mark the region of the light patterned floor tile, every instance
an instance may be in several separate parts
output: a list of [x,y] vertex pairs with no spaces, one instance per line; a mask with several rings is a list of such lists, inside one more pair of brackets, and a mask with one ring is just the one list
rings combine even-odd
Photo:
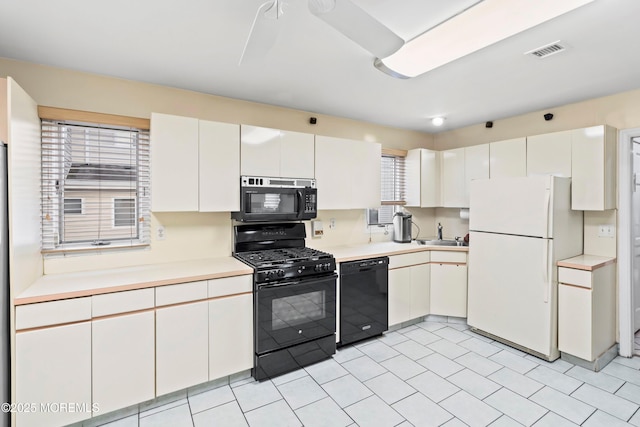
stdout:
[[629,424],[639,427],[640,427],[640,411],[637,411],[635,415],[629,420]]
[[139,423],[139,418],[138,414],[107,423],[102,425],[102,427],[138,427]]
[[482,340],[475,337],[471,337],[471,338],[460,343],[461,346],[479,355],[484,357],[488,357],[502,350],[499,348],[487,342]]
[[254,427],[299,427],[303,425],[294,413],[284,400],[280,400],[269,404],[245,413],[249,426]]
[[517,372],[524,374],[530,371],[538,366],[538,364],[523,357],[521,357],[509,351],[502,350],[504,351],[492,355],[489,359],[493,361],[509,368]]
[[543,417],[549,410],[509,390],[503,388],[485,399],[484,402],[492,406],[516,421],[526,426],[530,426]]
[[430,332],[433,332],[439,329],[441,329],[447,326],[447,324],[442,322],[428,321],[423,321],[425,322],[418,323],[417,326]]
[[447,378],[448,381],[477,398],[481,400],[494,393],[501,388],[501,386],[474,372],[468,369],[465,369]]
[[378,397],[374,395],[350,406],[344,409],[348,415],[360,426],[367,426],[388,427],[395,426],[403,422],[404,418]]
[[624,365],[633,369],[637,369],[640,370],[640,356],[636,356],[629,358],[624,357],[620,356],[617,356],[612,362]]
[[348,374],[348,371],[342,367],[339,363],[332,359],[330,359],[306,367],[304,368],[318,384],[323,384]]
[[604,426],[609,427],[625,427],[629,425],[625,422],[604,412],[598,410],[585,422],[582,425],[582,427],[600,427]]
[[460,391],[441,402],[440,405],[449,412],[471,427],[481,427],[486,426],[499,418],[502,414],[494,408],[479,400],[464,391]]
[[417,361],[421,365],[434,372],[440,376],[445,378],[465,368],[457,363],[442,355],[438,353],[433,354],[428,356]]
[[617,363],[611,362],[607,366],[600,371],[605,373],[629,382],[634,384],[640,386],[640,370],[631,368]]
[[342,364],[342,366],[358,379],[361,381],[365,381],[379,375],[387,372],[385,368],[368,357],[364,356],[357,359],[351,360]]
[[426,372],[408,380],[407,383],[433,401],[437,403],[459,391],[458,387],[448,382],[432,372]]
[[490,427],[521,427],[522,425],[523,424],[519,423],[506,415],[502,415],[501,417],[490,425]]
[[430,400],[420,393],[416,393],[392,405],[392,407],[411,423],[415,426],[439,426],[444,423],[453,418],[451,414]]
[[549,387],[544,387],[529,398],[531,400],[548,409],[560,415],[577,424],[584,422],[596,409],[593,407]]
[[230,387],[228,385],[221,387],[197,394],[188,397],[189,405],[192,413],[194,414],[235,400],[235,397]]
[[343,408],[371,396],[374,393],[351,375],[347,375],[322,385],[323,389]]
[[308,372],[304,369],[299,369],[279,376],[272,379],[271,380],[272,383],[277,386],[303,377],[308,376]]
[[298,409],[295,412],[297,416],[305,427],[340,427],[347,426],[353,423],[353,420],[330,398],[328,397]]
[[424,329],[420,328],[415,329],[408,332],[404,333],[405,336],[419,343],[419,344],[426,345],[433,342],[437,341],[442,339],[440,337]]
[[188,404],[187,403],[140,418],[139,423],[139,427],[192,427],[193,425],[191,415]]
[[587,383],[611,393],[615,393],[624,383],[624,381],[618,378],[614,377],[602,372],[596,372],[577,366],[575,366],[566,372],[566,375],[577,379],[580,381]]
[[251,410],[276,401],[282,399],[281,395],[274,384],[270,381],[265,381],[263,382],[254,382],[234,388],[233,391],[240,406],[244,413]]
[[365,382],[363,383],[383,400],[388,404],[392,404],[416,392],[416,390],[393,374],[389,372],[386,373]]
[[616,417],[626,421],[639,409],[639,406],[627,400],[602,390],[589,384],[584,384],[574,392],[571,396]]
[[248,426],[247,422],[237,402],[234,401],[194,414],[193,419],[194,427],[244,427]]
[[503,366],[485,357],[480,356],[473,352],[469,352],[455,359],[456,362],[466,367],[483,376],[487,376],[503,368]]
[[392,331],[394,332],[389,332],[385,333],[380,337],[377,339],[381,342],[382,342],[387,345],[391,346],[395,346],[395,345],[408,340],[408,338],[404,335],[396,331]]
[[534,427],[574,427],[578,426],[578,425],[557,414],[553,412],[549,412],[538,421],[534,425]]
[[541,365],[526,373],[526,376],[542,384],[546,385],[566,394],[570,394],[583,384],[582,382],[576,379]]
[[615,394],[620,397],[624,398],[632,402],[640,405],[640,387],[630,383],[625,383]]
[[540,365],[559,372],[564,373],[573,367],[574,365],[564,360],[560,359],[556,359],[555,361],[551,362],[544,360],[532,355],[527,354],[523,357]]
[[454,328],[449,325],[449,326],[437,330],[432,333],[454,343],[459,343],[468,339],[470,339],[468,335]]
[[434,353],[434,351],[412,340],[409,340],[396,345],[393,348],[413,360],[417,360],[424,357]]
[[527,398],[543,387],[543,384],[514,371],[505,367],[487,377],[497,383]]
[[457,344],[451,342],[445,339],[441,339],[441,340],[431,343],[427,346],[431,349],[437,352],[450,359],[454,359],[463,355],[469,352],[469,350]]
[[342,347],[337,350],[333,357],[334,360],[339,363],[344,363],[351,360],[361,357],[365,354],[360,351],[360,350],[352,346]]
[[397,376],[402,380],[406,380],[419,374],[426,371],[424,367],[402,354],[400,355],[382,362],[381,365]]
[[325,398],[327,395],[320,385],[319,385],[310,377],[304,377],[278,386],[278,389],[289,405],[294,410],[311,403]]
[[366,353],[368,357],[379,363],[383,361],[399,355],[399,353],[391,347],[380,341],[372,343],[366,347]]

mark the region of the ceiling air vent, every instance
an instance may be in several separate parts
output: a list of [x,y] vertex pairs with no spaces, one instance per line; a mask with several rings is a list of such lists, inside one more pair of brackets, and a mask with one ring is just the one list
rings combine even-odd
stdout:
[[525,53],[525,55],[530,55],[537,58],[541,59],[562,52],[567,49],[566,44],[561,44],[560,41],[558,41],[536,48]]

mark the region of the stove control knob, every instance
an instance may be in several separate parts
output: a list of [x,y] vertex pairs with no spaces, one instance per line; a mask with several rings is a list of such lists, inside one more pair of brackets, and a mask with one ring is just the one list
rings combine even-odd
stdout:
[[321,271],[322,269],[322,264],[317,264],[316,266],[315,264],[314,270],[317,271]]
[[280,277],[284,277],[285,275],[285,271],[281,269],[277,271],[277,275]]

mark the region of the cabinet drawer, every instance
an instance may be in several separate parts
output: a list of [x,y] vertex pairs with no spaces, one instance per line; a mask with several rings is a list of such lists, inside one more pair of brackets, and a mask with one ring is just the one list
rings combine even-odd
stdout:
[[434,263],[442,262],[455,263],[466,263],[467,258],[467,254],[465,252],[447,251],[431,251],[431,262]]
[[156,288],[156,306],[161,306],[207,299],[207,281],[199,281],[197,282],[193,282],[181,284],[164,286]]
[[96,317],[129,312],[146,309],[153,308],[155,296],[153,287],[148,289],[144,289],[111,293],[92,296],[92,316]]
[[244,275],[238,276],[208,280],[208,294],[209,298],[237,294],[241,293],[252,292],[253,287],[252,286],[253,281],[252,279],[252,275]]
[[589,271],[570,268],[558,267],[558,282],[587,288],[592,288],[592,273]]
[[87,320],[91,319],[91,297],[84,297],[82,298],[68,299],[49,302],[32,304],[17,306],[15,316],[16,323],[15,325],[17,330],[59,324]]
[[428,251],[424,251],[422,252],[417,252],[405,254],[395,255],[389,257],[389,269],[421,264],[428,263],[430,259],[430,255]]

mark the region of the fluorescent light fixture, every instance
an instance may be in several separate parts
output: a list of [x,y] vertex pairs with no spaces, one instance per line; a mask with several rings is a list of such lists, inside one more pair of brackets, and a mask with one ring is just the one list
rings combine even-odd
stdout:
[[407,42],[397,51],[389,56],[375,61],[375,66],[388,74],[398,78],[411,78],[422,74],[552,19],[589,3],[594,0],[485,0]]
[[442,126],[444,122],[445,119],[442,117],[433,117],[431,121],[432,125],[437,126]]

